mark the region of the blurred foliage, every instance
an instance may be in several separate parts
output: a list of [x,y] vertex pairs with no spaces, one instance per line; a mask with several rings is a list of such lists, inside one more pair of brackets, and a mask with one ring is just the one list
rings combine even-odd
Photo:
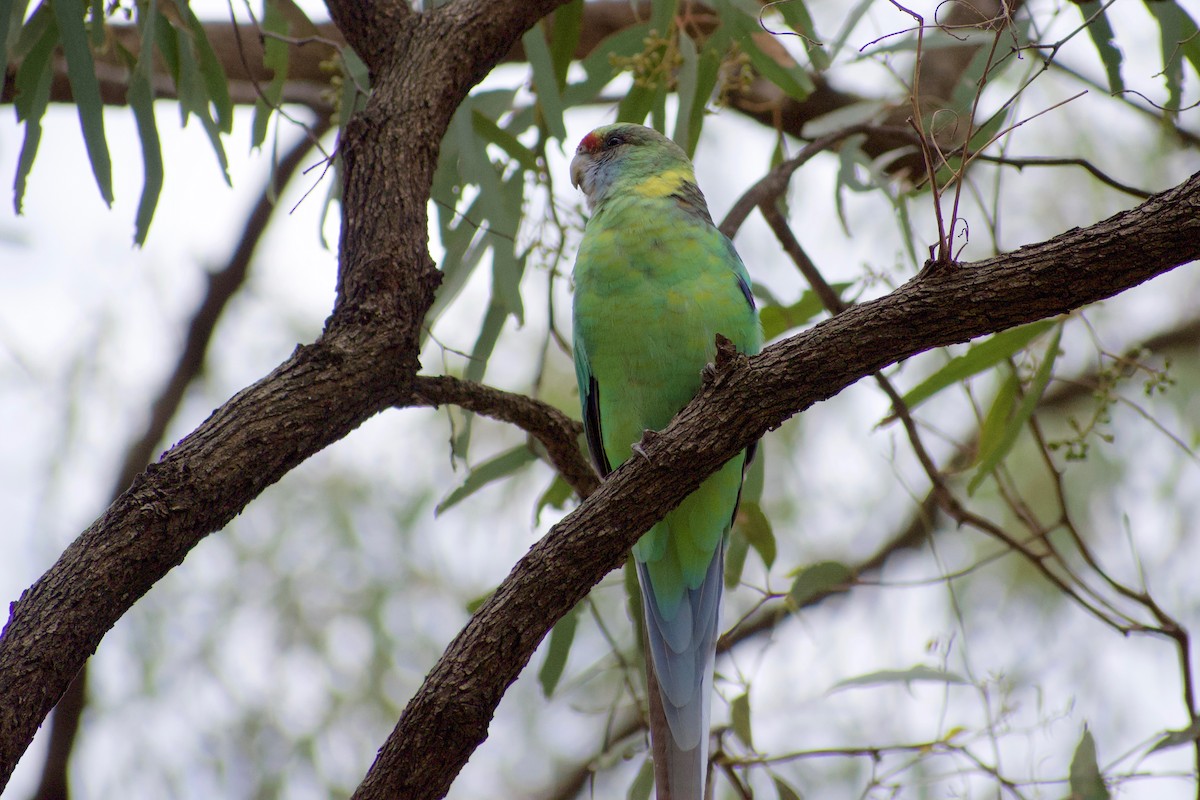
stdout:
[[[1164,797],[1195,778],[1196,731],[1188,632],[1199,606],[1188,566],[1197,552],[1200,369],[1193,327],[1196,287],[1175,282],[1146,311],[1122,300],[919,357],[888,372],[901,403],[863,385],[811,411],[766,439],[749,476],[727,557],[729,653],[717,662],[717,797],[980,796]],[[865,121],[883,126],[886,107],[905,107],[940,51],[978,47],[954,81],[955,111],[923,107],[913,126],[927,137],[872,156],[863,133],[806,167],[780,202],[842,302],[873,298],[912,276],[939,243],[966,257],[983,257],[1133,203],[1120,189],[1069,162],[1036,164],[1038,155],[1079,159],[1153,189],[1170,185],[1195,165],[1200,40],[1193,17],[1178,2],[1029,4],[989,29],[939,29],[932,9],[922,30],[893,6],[721,0],[700,12],[689,4],[655,1],[650,18],[619,30],[582,58],[573,58],[589,8],[577,0],[522,38],[527,63],[500,66],[460,107],[443,142],[430,203],[433,250],[444,278],[427,322],[426,367],[528,393],[577,415],[567,333],[570,262],[586,213],[565,180],[565,157],[585,120],[620,118],[655,125],[696,156],[715,213],[798,149],[795,139],[739,117],[738,99],[764,81],[798,104],[827,82],[859,88],[861,101],[809,122],[806,138]],[[327,797],[348,795],[432,661],[534,538],[573,505],[569,492],[521,433],[453,411],[392,414],[296,471],[174,572],[106,642],[85,739],[120,741],[94,793],[139,796]],[[460,796],[649,796],[652,782],[638,710],[645,694],[628,580],[614,574],[553,631],[455,789]],[[233,114],[224,71],[190,7],[162,0],[107,5],[57,0],[0,14],[0,44],[17,65],[15,111],[26,127],[14,185],[18,210],[38,149],[55,51],[63,53],[93,176],[103,199],[112,202],[112,170],[92,61],[115,17],[132,17],[142,37],[140,54],[125,54],[145,180],[134,240],[145,242],[165,175],[151,74],[160,61],[176,89],[182,124],[198,118],[224,175]],[[830,311],[752,221],[737,241],[751,269],[767,338],[787,336]],[[256,8],[272,79],[255,105],[249,141],[258,148],[289,119],[281,107],[291,31],[280,0]],[[345,47],[331,66],[335,117],[343,125],[371,94],[364,64]],[[959,125],[968,150],[943,150],[932,132]],[[933,178],[891,170],[919,148]],[[201,402],[217,403],[240,386],[214,383]],[[1098,85],[1109,97],[1060,103]],[[1148,36],[1161,43],[1155,59],[1139,47]],[[1152,352],[1137,347],[1158,332],[1166,337]],[[340,198],[335,170],[326,203]]]

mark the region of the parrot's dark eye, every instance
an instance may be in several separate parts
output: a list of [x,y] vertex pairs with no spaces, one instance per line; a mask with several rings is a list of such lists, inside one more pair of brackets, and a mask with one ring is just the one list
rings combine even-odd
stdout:
[[624,143],[624,138],[619,134],[611,134],[605,141],[605,147],[612,148]]

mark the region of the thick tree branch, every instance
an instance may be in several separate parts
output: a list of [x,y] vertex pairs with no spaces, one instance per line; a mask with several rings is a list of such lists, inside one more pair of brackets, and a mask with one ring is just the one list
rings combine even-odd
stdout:
[[[296,172],[305,156],[330,128],[329,118],[323,115],[280,160],[247,219],[238,243],[225,266],[209,274],[205,296],[192,316],[174,369],[149,410],[149,418],[141,435],[128,446],[109,501],[114,502],[153,458],[171,421],[182,403],[186,390],[201,373],[215,328],[230,301],[244,284],[255,252],[277,207],[275,198]],[[65,800],[69,795],[68,767],[86,700],[86,667],[85,663],[55,707],[51,722],[49,746],[39,783],[32,800]]]
[[450,377],[420,377],[415,380],[413,395],[403,404],[409,406],[430,406],[455,405],[472,412],[515,425],[536,439],[545,449],[550,462],[580,498],[586,498],[598,488],[601,480],[579,447],[579,437],[582,433],[582,425],[548,404],[525,396],[502,391],[491,387]]
[[[439,277],[427,251],[426,207],[439,145],[451,115],[473,84],[491,69],[523,31],[562,0],[458,0],[415,18],[378,18],[373,29],[360,31],[365,49],[375,53],[376,89],[363,113],[352,120],[340,146],[344,161],[344,209],[336,306],[317,342],[300,348],[269,375],[237,394],[146,471],[70,546],[44,576],[13,603],[0,642],[0,790],[44,718],[113,623],[208,534],[221,528],[264,489],[312,454],[338,440],[374,414],[408,397],[418,366],[419,331]],[[330,2],[336,19],[353,17],[355,2]]]
[[448,648],[406,708],[354,798],[434,798],[442,796],[475,747],[484,740],[494,709],[548,630],[608,572],[621,565],[636,539],[737,451],[789,418],[867,375],[918,353],[1062,313],[1110,296],[1200,257],[1200,177],[1199,173],[1181,185],[1087,229],[1074,229],[1045,242],[972,264],[935,264],[888,296],[852,308],[749,359],[731,354],[719,359],[717,375],[663,432],[641,442],[648,458],[630,460],[528,552]]

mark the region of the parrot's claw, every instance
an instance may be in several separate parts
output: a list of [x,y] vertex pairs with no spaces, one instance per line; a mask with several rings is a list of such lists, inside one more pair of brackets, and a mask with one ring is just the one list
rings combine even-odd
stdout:
[[714,381],[718,373],[717,369],[714,363],[706,363],[701,370],[701,374],[702,382],[706,385]]
[[633,444],[631,448],[632,452],[639,456],[647,462],[651,461],[650,457],[645,450],[642,442],[649,443],[661,435],[656,431],[651,429],[645,429],[643,432],[642,440]]

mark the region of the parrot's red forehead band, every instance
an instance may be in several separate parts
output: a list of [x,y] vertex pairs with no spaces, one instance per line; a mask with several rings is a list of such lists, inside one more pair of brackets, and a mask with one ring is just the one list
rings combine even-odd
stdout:
[[580,142],[576,152],[585,152],[594,153],[601,150],[603,143],[601,138],[594,130],[585,136]]

